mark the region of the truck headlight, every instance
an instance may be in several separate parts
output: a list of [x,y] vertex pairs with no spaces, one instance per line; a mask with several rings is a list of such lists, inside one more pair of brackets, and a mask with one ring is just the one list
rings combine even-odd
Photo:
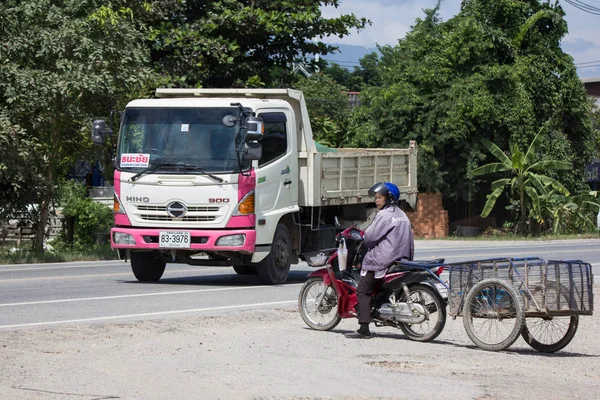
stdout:
[[127,233],[119,232],[114,232],[113,235],[113,241],[115,244],[124,245],[136,245],[136,242],[133,236],[133,235]]
[[245,240],[245,234],[237,234],[233,235],[223,236],[218,239],[216,243],[216,246],[241,246],[244,244]]

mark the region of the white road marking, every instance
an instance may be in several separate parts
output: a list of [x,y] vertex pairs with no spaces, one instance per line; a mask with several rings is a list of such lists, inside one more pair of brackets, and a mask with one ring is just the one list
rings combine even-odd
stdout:
[[0,329],[22,328],[26,327],[43,326],[61,324],[80,323],[111,320],[128,318],[145,317],[189,313],[193,313],[232,309],[239,309],[266,306],[282,305],[296,303],[298,300],[291,300],[287,301],[260,303],[213,307],[192,309],[158,312],[122,315],[102,317],[80,319],[53,321],[8,325],[0,325]]
[[225,288],[203,289],[196,290],[174,291],[168,292],[148,293],[125,295],[106,296],[96,297],[51,300],[16,303],[10,303],[0,304],[0,307],[31,305],[47,304],[71,302],[119,299],[151,296],[172,295],[211,292],[215,292],[232,290],[255,289],[273,288],[284,287],[298,286],[302,284],[289,284],[284,286],[270,286],[265,285],[255,286],[233,287]]
[[[92,278],[99,277],[122,276],[130,276],[133,274],[129,271],[130,272],[110,273],[105,273],[86,275],[49,276],[37,277],[16,278],[12,278],[0,280],[0,282],[31,281],[58,280],[56,279],[73,279]],[[167,273],[179,273],[186,272],[190,273],[193,272],[214,271],[219,270],[219,268],[203,268],[199,269],[193,269],[171,270],[166,270]]]
[[0,271],[5,270],[5,268],[20,268],[17,270],[31,270],[42,269],[65,268],[90,268],[102,266],[116,266],[121,265],[128,266],[129,264],[121,260],[97,261],[76,261],[64,262],[42,263],[20,264],[0,264]]
[[[85,265],[76,265],[54,266],[43,267],[21,268],[13,268],[15,269],[7,268],[0,268],[0,272],[18,272],[23,271],[46,270],[58,270],[62,269],[85,268],[89,268],[112,267],[117,267],[121,266],[126,268],[130,268],[130,264],[126,264],[107,264]],[[201,270],[221,270],[229,267],[218,267],[220,268],[212,267],[206,267]],[[166,272],[170,271],[167,268]]]

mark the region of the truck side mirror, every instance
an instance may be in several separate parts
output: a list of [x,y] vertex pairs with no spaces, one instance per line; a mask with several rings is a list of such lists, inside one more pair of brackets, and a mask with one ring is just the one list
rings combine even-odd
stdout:
[[262,157],[262,144],[261,144],[257,142],[249,142],[244,145],[243,160],[260,160]]
[[104,136],[112,134],[112,129],[108,128],[106,122],[103,120],[95,120],[92,125],[92,129],[91,136],[92,142],[97,145],[103,145],[105,141]]
[[262,140],[264,132],[264,123],[262,118],[250,116],[246,118],[246,142],[254,142]]

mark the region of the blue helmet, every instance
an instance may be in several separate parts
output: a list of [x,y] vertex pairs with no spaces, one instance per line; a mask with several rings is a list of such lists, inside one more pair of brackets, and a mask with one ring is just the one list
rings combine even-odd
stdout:
[[379,182],[370,188],[368,192],[369,196],[375,196],[375,194],[379,194],[387,198],[386,204],[392,204],[397,203],[400,197],[400,191],[398,187],[394,184],[390,182]]

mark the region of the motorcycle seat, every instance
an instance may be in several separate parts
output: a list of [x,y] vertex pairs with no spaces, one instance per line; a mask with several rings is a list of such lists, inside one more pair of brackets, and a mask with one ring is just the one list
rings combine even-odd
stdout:
[[400,261],[396,261],[392,266],[390,266],[387,272],[388,274],[393,273],[408,271],[410,270],[427,268],[428,269],[437,268],[444,264],[445,260],[446,259],[440,258],[439,259],[427,260]]

